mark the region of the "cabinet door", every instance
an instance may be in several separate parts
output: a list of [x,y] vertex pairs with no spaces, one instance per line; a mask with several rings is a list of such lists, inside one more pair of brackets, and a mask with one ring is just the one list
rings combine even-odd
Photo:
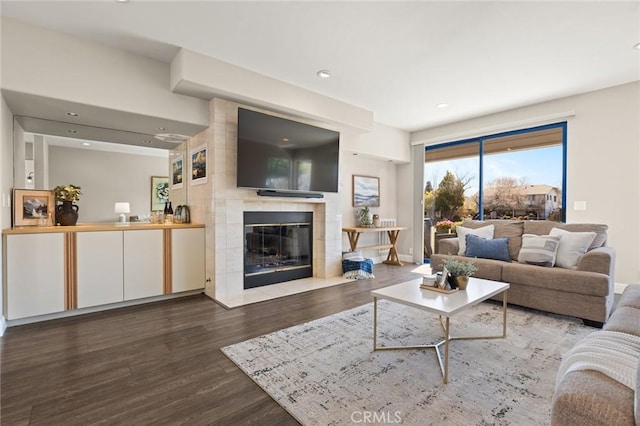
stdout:
[[65,307],[64,254],[64,233],[6,235],[6,296],[7,320],[15,319],[64,311]]
[[123,301],[123,231],[105,231],[101,232],[77,232],[77,307],[81,308]]
[[179,292],[204,288],[205,280],[205,237],[203,228],[193,228],[189,229],[173,229],[171,238],[172,242],[171,254],[172,260],[172,292]]
[[164,260],[163,239],[163,230],[133,230],[124,232],[124,299],[129,300],[160,295],[164,292],[163,280],[164,276],[163,264]]

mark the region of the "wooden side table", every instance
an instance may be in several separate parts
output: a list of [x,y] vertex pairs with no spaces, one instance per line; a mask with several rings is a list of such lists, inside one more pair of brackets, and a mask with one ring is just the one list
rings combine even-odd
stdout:
[[384,249],[389,248],[389,252],[387,258],[383,263],[401,266],[403,264],[399,259],[397,251],[397,240],[400,231],[408,229],[407,227],[385,227],[375,228],[353,227],[346,227],[341,229],[348,235],[351,251],[355,251],[358,247],[358,241],[361,234],[369,232],[386,232],[389,238],[389,244],[376,245],[359,247],[361,249]]

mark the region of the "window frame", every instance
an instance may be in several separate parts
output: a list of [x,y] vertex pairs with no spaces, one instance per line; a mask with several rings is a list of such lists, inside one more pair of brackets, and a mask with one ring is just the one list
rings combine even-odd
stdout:
[[484,175],[483,171],[484,163],[484,155],[485,141],[511,136],[519,135],[547,130],[560,128],[562,131],[561,143],[562,161],[562,172],[561,223],[566,223],[567,175],[567,133],[568,127],[566,121],[565,121],[507,131],[454,141],[425,146],[425,164],[427,163],[426,156],[429,151],[434,151],[439,149],[457,146],[461,147],[466,144],[477,143],[478,145],[479,168],[478,172],[479,180],[479,190],[478,194],[479,200],[479,220],[484,220]]

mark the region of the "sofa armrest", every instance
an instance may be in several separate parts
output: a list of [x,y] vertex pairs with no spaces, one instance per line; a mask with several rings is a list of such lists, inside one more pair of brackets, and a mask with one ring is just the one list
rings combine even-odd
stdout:
[[450,238],[445,238],[441,239],[436,242],[436,253],[438,254],[457,255],[459,250],[459,243],[457,237]]
[[583,271],[594,272],[604,274],[609,276],[610,282],[614,282],[615,257],[616,257],[615,249],[608,247],[599,247],[584,254],[578,261],[577,270]]

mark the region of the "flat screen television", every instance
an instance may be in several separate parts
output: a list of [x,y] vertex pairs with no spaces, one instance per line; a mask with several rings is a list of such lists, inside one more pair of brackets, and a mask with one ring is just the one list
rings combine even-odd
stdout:
[[269,115],[246,109],[238,108],[237,187],[273,190],[311,192],[338,192],[339,156],[339,132]]

